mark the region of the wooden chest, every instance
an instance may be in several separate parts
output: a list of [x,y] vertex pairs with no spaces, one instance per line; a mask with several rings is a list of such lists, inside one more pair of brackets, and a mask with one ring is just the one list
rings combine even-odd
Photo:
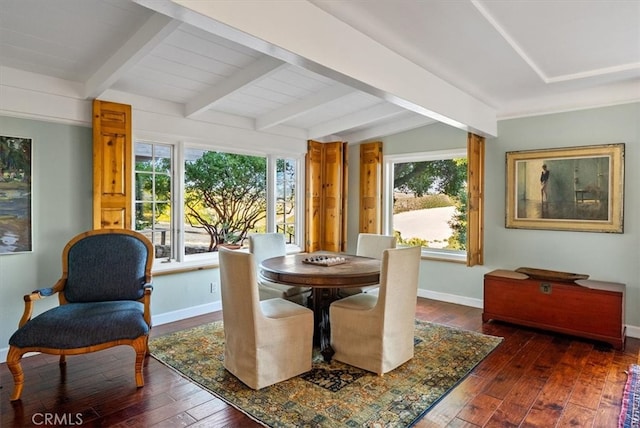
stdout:
[[579,280],[574,283],[534,279],[524,274],[512,271],[498,270],[484,274],[484,300],[483,323],[492,320],[499,320],[521,325],[607,342],[617,349],[623,349],[625,340],[624,312],[625,300],[625,288],[624,284],[589,280]]

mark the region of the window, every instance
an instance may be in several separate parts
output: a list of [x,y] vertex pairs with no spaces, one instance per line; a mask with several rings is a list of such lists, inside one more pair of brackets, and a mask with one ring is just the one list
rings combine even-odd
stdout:
[[303,218],[296,201],[300,200],[299,189],[301,159],[259,154],[233,153],[188,146],[182,144],[174,146],[145,142],[135,142],[136,168],[135,175],[136,191],[135,227],[152,240],[156,249],[156,258],[164,262],[175,261],[179,262],[205,260],[211,262],[211,253],[215,253],[220,246],[239,248],[247,244],[246,238],[252,233],[276,232],[285,234],[288,244],[298,245],[300,223]]
[[466,261],[467,223],[467,149],[460,149],[402,155],[393,155],[385,156],[385,193],[383,222],[385,233],[397,235],[399,245],[419,245],[423,247],[423,255],[457,261]]
[[171,246],[172,212],[171,208],[172,164],[172,146],[152,143],[138,142],[135,146],[135,178],[134,183],[135,211],[135,229],[143,233],[155,245],[155,258],[172,258]]
[[296,178],[297,164],[295,159],[277,159],[276,164],[276,193],[275,232],[284,234],[288,244],[296,243]]

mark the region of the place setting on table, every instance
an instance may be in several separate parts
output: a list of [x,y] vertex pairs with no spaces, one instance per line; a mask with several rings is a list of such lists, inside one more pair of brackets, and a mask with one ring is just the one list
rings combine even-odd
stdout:
[[322,255],[320,256],[314,256],[306,257],[302,259],[302,263],[310,264],[314,265],[323,266],[334,266],[340,264],[347,263],[347,258],[343,256],[334,256]]

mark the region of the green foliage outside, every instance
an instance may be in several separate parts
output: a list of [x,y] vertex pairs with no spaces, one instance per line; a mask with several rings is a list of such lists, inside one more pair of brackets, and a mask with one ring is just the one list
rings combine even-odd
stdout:
[[467,189],[466,184],[465,187],[459,191],[455,204],[456,210],[452,219],[448,223],[453,231],[453,233],[449,240],[447,248],[457,250],[466,250],[467,234]]
[[[221,244],[241,244],[250,232],[266,232],[266,158],[262,157],[205,151],[201,157],[185,163],[185,222],[194,228],[203,230],[209,237],[207,251],[216,251]],[[136,162],[135,190],[136,196],[136,230],[150,229],[161,223],[169,223],[171,212],[171,158],[165,155],[138,156]],[[295,236],[294,222],[296,166],[294,161],[277,158],[276,171],[276,224],[278,232],[285,233],[292,243]]]
[[407,193],[410,192],[418,197],[428,194],[436,194],[440,193],[455,197],[458,193],[460,188],[465,185],[467,172],[466,167],[467,163],[466,158],[462,159],[450,159],[418,162],[400,163],[395,164],[394,169],[394,188],[398,191]]

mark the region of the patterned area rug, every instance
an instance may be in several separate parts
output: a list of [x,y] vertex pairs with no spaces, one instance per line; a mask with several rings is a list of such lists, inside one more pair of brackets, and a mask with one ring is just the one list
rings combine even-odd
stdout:
[[503,340],[499,338],[416,320],[415,355],[412,360],[381,377],[336,361],[326,364],[319,353],[314,351],[313,370],[303,375],[254,392],[223,368],[224,334],[221,321],[151,339],[150,348],[152,356],[192,380],[263,425],[273,427],[291,427],[310,426],[317,427],[410,426],[457,384]]
[[619,428],[638,428],[640,425],[640,365],[631,365],[628,372],[628,376],[624,391],[621,412],[619,420]]

